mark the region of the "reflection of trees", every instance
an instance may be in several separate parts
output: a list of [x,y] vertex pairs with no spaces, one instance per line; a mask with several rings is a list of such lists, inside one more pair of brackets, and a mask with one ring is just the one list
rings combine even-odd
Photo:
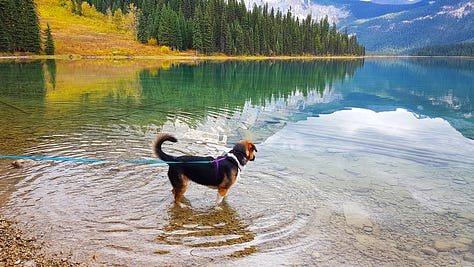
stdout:
[[[164,232],[157,237],[158,242],[168,245],[184,245],[190,247],[220,247],[246,243],[254,240],[255,235],[241,219],[235,210],[224,201],[220,208],[212,207],[207,210],[201,211],[194,210],[191,208],[182,208],[178,205],[175,205],[169,209],[169,224],[163,228]],[[247,253],[253,250],[246,249]]]
[[33,61],[31,62],[0,64],[0,75],[2,84],[0,87],[0,96],[5,98],[26,97],[31,97],[44,96],[45,92],[44,84],[43,63],[40,61]]
[[56,88],[56,76],[57,72],[56,61],[53,59],[48,59],[47,61],[46,59],[46,64],[47,70],[49,74],[49,81],[51,85],[53,90]]
[[175,66],[169,70],[144,70],[139,74],[144,100],[150,104],[154,102],[161,102],[156,106],[156,110],[173,110],[180,112],[205,115],[207,108],[222,110],[232,110],[241,108],[248,100],[254,104],[263,105],[274,98],[285,98],[297,91],[301,92],[306,95],[309,91],[318,91],[321,95],[327,87],[331,87],[334,81],[341,80],[353,76],[355,70],[363,65],[363,60],[328,60],[320,61],[241,61],[218,63],[205,62],[196,66],[182,65]]
[[0,64],[0,79],[1,83],[0,88],[0,138],[2,141],[2,149],[11,153],[21,153],[27,148],[34,144],[34,139],[31,138],[31,133],[37,130],[34,126],[37,119],[34,115],[41,114],[44,110],[44,106],[45,86],[43,70],[43,63],[39,61],[31,61],[33,62],[12,63]]

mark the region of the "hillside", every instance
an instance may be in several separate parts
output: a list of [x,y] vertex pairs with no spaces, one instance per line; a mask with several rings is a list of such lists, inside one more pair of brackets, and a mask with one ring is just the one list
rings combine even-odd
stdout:
[[[98,56],[180,56],[194,57],[198,54],[218,58],[231,56],[248,58],[277,57],[315,57],[363,55],[365,51],[364,47],[359,45],[356,38],[329,25],[327,21],[303,20],[301,24],[291,14],[287,17],[279,13],[275,15],[262,6],[248,11],[244,6],[226,6],[226,2],[219,2],[221,6],[214,6],[211,1],[203,1],[204,7],[194,6],[195,14],[184,17],[183,7],[169,5],[142,8],[142,12],[133,5],[127,5],[127,11],[117,10],[104,14],[97,11],[84,0],[78,9],[78,1],[60,0],[34,0],[36,4],[42,30],[49,25],[55,42],[55,55]],[[220,11],[221,7],[229,14],[225,15]],[[135,37],[139,37],[140,43]]]
[[417,6],[411,9],[393,13],[386,14],[382,16],[371,18],[355,20],[347,25],[348,32],[355,32],[360,42],[366,46],[367,51],[375,51],[383,53],[402,53],[412,49],[426,46],[439,45],[468,42],[474,40],[474,1],[470,0],[439,0],[437,1],[431,1],[427,4]]
[[[101,56],[139,56],[162,55],[178,55],[172,52],[162,51],[160,46],[154,45],[147,45],[137,42],[132,34],[119,29],[110,21],[108,17],[91,9],[84,9],[84,16],[75,15],[71,13],[66,1],[56,0],[35,0],[40,21],[41,28],[45,30],[47,22],[50,25],[55,43],[55,55],[62,55]],[[179,55],[187,55],[186,53],[180,53]]]

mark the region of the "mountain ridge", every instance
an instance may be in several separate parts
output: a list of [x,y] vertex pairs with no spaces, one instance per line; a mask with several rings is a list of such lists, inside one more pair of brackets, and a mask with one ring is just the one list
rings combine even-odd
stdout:
[[366,46],[367,51],[392,54],[402,54],[412,49],[428,46],[452,44],[470,42],[474,41],[474,1],[470,0],[453,1],[441,0],[436,1],[422,1],[415,4],[410,9],[384,14],[380,16],[369,18],[350,20],[344,22],[343,26],[349,33],[354,33],[362,44]]

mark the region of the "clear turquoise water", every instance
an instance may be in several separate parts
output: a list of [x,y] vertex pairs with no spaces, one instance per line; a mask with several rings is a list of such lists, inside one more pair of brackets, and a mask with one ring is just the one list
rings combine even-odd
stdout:
[[[10,167],[11,160],[0,160],[0,186],[1,212],[44,240],[50,253],[62,252],[81,262],[90,262],[93,255],[99,255],[94,264],[117,265],[292,265],[352,266],[435,265],[472,266],[474,226],[474,120],[472,116],[474,93],[474,61],[470,59],[370,59],[347,61],[280,61],[171,64],[171,68],[162,68],[153,63],[132,62],[70,61],[16,63],[4,62],[0,64],[0,122],[1,154],[104,159],[114,162],[88,163],[46,161],[33,162],[20,169]],[[214,207],[215,191],[195,184],[188,189],[186,207],[174,207],[165,166],[130,164],[115,161],[130,159],[152,159],[151,142],[158,132],[169,132],[178,136],[179,142],[165,147],[172,154],[220,155],[242,137],[256,143],[258,150],[256,161],[249,164],[220,209]]]

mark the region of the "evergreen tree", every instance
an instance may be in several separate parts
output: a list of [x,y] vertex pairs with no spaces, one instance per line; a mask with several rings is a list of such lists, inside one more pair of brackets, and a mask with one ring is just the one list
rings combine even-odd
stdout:
[[225,35],[225,47],[224,52],[229,55],[231,55],[235,53],[234,46],[234,42],[230,25],[228,25],[226,26]]
[[45,47],[45,53],[48,55],[54,55],[55,50],[55,46],[53,38],[51,32],[50,26],[51,25],[47,24],[47,27],[45,31],[46,38]]
[[196,6],[194,20],[193,18],[192,25],[193,29],[192,30],[192,47],[199,52],[203,52],[204,47],[203,44],[202,24],[202,20],[203,14],[202,15],[201,5],[197,4],[199,5]]
[[214,51],[215,43],[214,31],[212,23],[212,16],[211,18],[212,12],[211,7],[208,5],[205,11],[204,16],[202,23],[203,47],[203,52],[207,54],[208,54]]
[[147,17],[143,14],[145,13],[141,13],[139,16],[138,20],[137,37],[138,41],[142,43],[147,43],[147,42],[149,38],[148,26],[148,22]]
[[17,6],[18,14],[18,24],[14,25],[15,29],[15,33],[17,41],[16,44],[16,51],[25,52],[31,52],[38,53],[41,49],[41,39],[39,22],[38,17],[35,10],[35,4],[33,0],[24,0],[16,2]]
[[171,8],[169,4],[163,8],[161,13],[159,26],[158,29],[158,41],[160,45],[164,45],[177,48],[179,46],[178,41],[177,14]]
[[[268,4],[261,6],[256,5],[248,11],[243,0],[127,0],[125,2],[139,1],[142,8],[142,14],[139,19],[137,37],[140,42],[147,42],[149,38],[156,38],[160,44],[171,46],[178,49],[187,49],[192,48],[205,53],[222,52],[229,54],[297,55],[304,54],[329,55],[354,54],[364,54],[366,49],[359,45],[356,38],[347,34],[337,31],[335,24],[330,25],[327,16],[319,21],[314,21],[309,14],[303,21],[293,15],[291,8],[284,16],[280,10],[269,9]],[[118,0],[108,0],[114,3],[123,3]],[[105,1],[103,0],[87,0],[91,1]]]
[[13,43],[15,19],[14,13],[15,9],[14,1],[6,0],[0,0],[0,52],[13,52],[14,50]]

